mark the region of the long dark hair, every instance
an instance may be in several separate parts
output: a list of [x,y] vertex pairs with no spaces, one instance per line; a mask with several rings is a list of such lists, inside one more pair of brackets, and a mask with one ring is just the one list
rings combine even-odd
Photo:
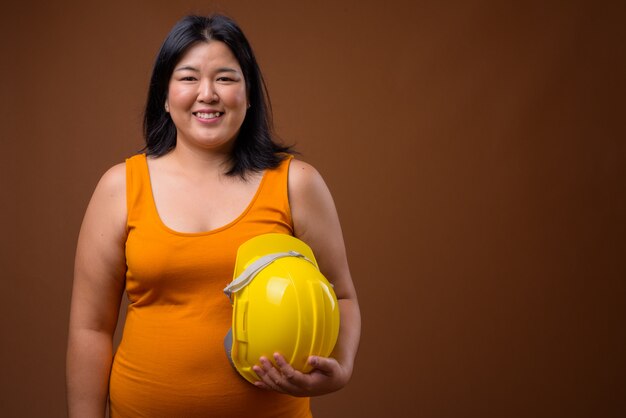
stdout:
[[206,17],[190,15],[175,24],[162,45],[156,59],[152,73],[144,116],[143,130],[146,143],[144,150],[146,154],[160,156],[168,152],[176,146],[176,127],[164,107],[167,95],[170,78],[177,63],[188,48],[199,42],[221,41],[228,46],[236,58],[243,72],[250,106],[235,141],[231,157],[231,168],[224,174],[244,177],[248,171],[259,171],[269,168],[274,168],[285,158],[283,153],[291,151],[290,147],[282,146],[276,143],[273,136],[271,105],[263,77],[251,47],[239,26],[231,19],[222,15],[216,14]]

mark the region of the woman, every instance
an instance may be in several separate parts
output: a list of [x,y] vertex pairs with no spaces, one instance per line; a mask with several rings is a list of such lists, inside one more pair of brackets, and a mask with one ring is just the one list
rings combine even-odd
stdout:
[[[348,384],[360,336],[360,315],[354,287],[349,272],[341,230],[332,198],[320,175],[311,166],[292,157],[272,140],[270,115],[263,80],[251,48],[238,26],[225,16],[189,16],[176,24],[162,46],[153,69],[144,121],[146,153],[132,157],[104,173],[88,206],[78,241],[68,343],[67,378],[70,417],[104,417],[108,394],[112,417],[204,417],[209,416],[310,417],[309,397],[333,392]],[[277,352],[273,362],[263,357],[254,369],[260,379],[254,387],[236,374],[223,351],[222,339],[230,326],[232,307],[220,290],[231,280],[237,246],[254,236],[272,232],[291,234],[308,243],[315,253],[321,270],[333,284],[340,305],[341,326],[337,345],[329,358],[311,356],[309,362],[315,369],[307,375],[292,369]],[[116,326],[119,303],[125,289],[130,300],[122,343],[113,357],[112,338]]]

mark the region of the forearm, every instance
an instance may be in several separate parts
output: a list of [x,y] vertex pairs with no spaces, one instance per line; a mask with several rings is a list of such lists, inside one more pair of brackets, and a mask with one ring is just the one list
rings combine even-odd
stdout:
[[112,339],[109,333],[83,329],[71,331],[68,345],[66,371],[68,408],[69,418],[103,418],[105,414],[108,391],[108,384],[112,359]]
[[345,369],[348,373],[348,380],[352,373],[355,357],[357,352],[360,339],[361,325],[361,320],[358,302],[354,299],[339,299],[340,321],[340,327],[338,339],[335,347],[330,356],[336,359]]

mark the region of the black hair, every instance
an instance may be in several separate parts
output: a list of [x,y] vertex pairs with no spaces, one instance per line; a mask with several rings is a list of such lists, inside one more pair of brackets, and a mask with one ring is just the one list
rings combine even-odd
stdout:
[[220,41],[227,45],[237,60],[243,72],[250,107],[247,112],[234,144],[230,158],[231,168],[224,174],[232,176],[238,175],[244,178],[248,171],[258,172],[268,168],[275,168],[286,156],[282,153],[291,152],[291,148],[276,143],[273,134],[271,105],[264,80],[251,47],[241,29],[232,19],[220,14],[216,14],[206,17],[191,15],[182,19],[175,24],[162,45],[158,54],[153,68],[144,115],[143,130],[146,145],[143,150],[148,155],[160,156],[166,154],[176,146],[176,128],[171,118],[164,108],[171,76],[176,65],[184,53],[192,46],[200,42]]

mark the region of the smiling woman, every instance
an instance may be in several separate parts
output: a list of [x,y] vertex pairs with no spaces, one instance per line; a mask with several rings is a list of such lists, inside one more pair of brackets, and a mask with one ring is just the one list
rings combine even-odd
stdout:
[[177,129],[177,146],[208,148],[216,150],[222,148],[228,154],[232,148],[232,141],[237,135],[245,117],[248,104],[243,73],[234,55],[223,42],[215,41],[207,43],[200,43],[193,46],[184,54],[171,77],[165,107]]
[[[103,417],[108,396],[112,418],[169,417],[310,417],[309,397],[333,392],[345,386],[350,379],[360,334],[360,315],[356,295],[348,267],[341,229],[333,200],[322,178],[312,166],[294,159],[287,148],[273,142],[267,94],[254,54],[239,27],[231,20],[220,15],[207,17],[189,16],[176,24],[161,47],[153,71],[144,118],[145,152],[111,168],[100,180],[85,215],[77,247],[67,360],[68,407],[71,417]],[[310,372],[304,373],[293,369],[279,353],[266,353],[253,368],[257,379],[252,385],[231,369],[222,341],[232,323],[232,307],[221,291],[232,279],[238,247],[251,238],[270,233],[292,235],[309,244],[323,274],[333,284],[340,313],[340,328],[336,346],[329,357],[309,356]],[[121,344],[114,355],[112,343],[121,296],[125,290],[130,300]]]
[[222,43],[229,51],[213,51],[225,53],[220,56],[231,64],[223,67],[217,66],[211,70],[223,69],[222,82],[236,74],[243,78],[239,83],[243,84],[246,94],[247,111],[239,129],[230,157],[231,165],[228,169],[227,174],[245,175],[248,171],[257,171],[277,166],[281,159],[281,153],[290,151],[288,147],[281,146],[273,140],[271,111],[265,83],[254,53],[242,31],[232,20],[219,15],[208,17],[190,16],[182,20],[172,30],[162,45],[153,69],[144,119],[144,136],[146,140],[146,154],[150,156],[162,156],[174,148],[177,142],[177,126],[166,109],[175,70],[190,71],[186,76],[198,79],[202,70],[208,70],[207,63],[183,63],[182,59],[196,46],[216,44]]

